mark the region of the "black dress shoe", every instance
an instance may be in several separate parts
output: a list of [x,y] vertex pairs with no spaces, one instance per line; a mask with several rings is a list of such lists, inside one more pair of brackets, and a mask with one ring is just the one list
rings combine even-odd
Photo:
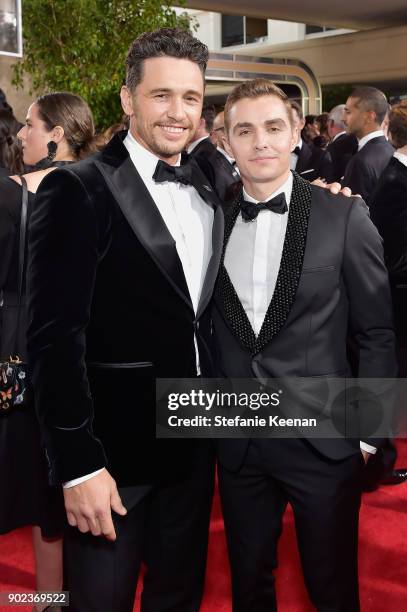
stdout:
[[397,485],[407,481],[407,468],[402,468],[394,470],[387,475],[380,481],[380,485]]

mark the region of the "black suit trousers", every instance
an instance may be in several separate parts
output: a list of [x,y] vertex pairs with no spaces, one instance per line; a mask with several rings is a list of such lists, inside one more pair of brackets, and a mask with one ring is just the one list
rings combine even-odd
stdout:
[[211,441],[197,440],[195,454],[189,474],[180,481],[154,486],[132,506],[131,497],[137,500],[137,491],[126,490],[128,501],[123,495],[123,501],[129,512],[123,517],[113,514],[117,538],[115,542],[110,542],[100,537],[80,533],[77,528],[68,527],[64,543],[64,588],[70,592],[70,612],[132,612],[141,562],[146,564],[141,606],[141,612],[198,612],[203,594],[208,541],[209,523],[214,481],[214,449]]
[[321,455],[304,439],[257,440],[250,441],[243,466],[238,472],[233,473],[220,466],[219,471],[220,488],[232,574],[233,612],[275,612],[277,608],[273,571],[277,566],[277,546],[282,527],[283,516],[287,503],[292,506],[304,578],[311,601],[318,612],[359,612],[357,557],[358,535],[358,516],[360,504],[360,482],[364,464],[362,454],[358,453],[340,461],[329,460]]

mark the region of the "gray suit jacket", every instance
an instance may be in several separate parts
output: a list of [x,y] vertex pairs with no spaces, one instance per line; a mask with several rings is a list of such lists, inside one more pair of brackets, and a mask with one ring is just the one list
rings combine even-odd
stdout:
[[[363,201],[354,197],[334,196],[326,190],[310,184],[294,173],[294,182],[285,241],[276,288],[257,339],[222,262],[215,292],[213,319],[219,376],[231,378],[333,377],[340,376],[351,376],[346,350],[348,333],[353,333],[359,349],[359,378],[383,378],[396,376],[396,367],[391,302],[388,279],[379,234],[369,218],[367,208]],[[324,455],[333,459],[342,459],[358,451],[360,441],[342,438],[330,439],[313,439],[309,441]],[[219,447],[221,461],[232,469],[237,468],[243,459],[248,440],[221,440]],[[225,223],[225,248],[232,231],[239,211],[240,195],[227,212]],[[378,446],[383,441],[369,439],[365,441]]]

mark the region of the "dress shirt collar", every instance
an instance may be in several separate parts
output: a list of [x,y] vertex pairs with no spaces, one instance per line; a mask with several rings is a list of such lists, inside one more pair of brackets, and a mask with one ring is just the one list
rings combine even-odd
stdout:
[[[287,206],[289,208],[291,197],[293,185],[293,175],[291,171],[286,181],[275,191],[271,194],[265,199],[261,201],[266,202],[281,193],[284,193],[285,195]],[[254,198],[248,194],[243,186],[243,196],[246,201],[258,204],[260,201]]]
[[359,151],[371,140],[378,137],[383,136],[384,136],[384,134],[383,130],[377,130],[368,134],[362,138],[358,140],[358,149]]
[[[135,139],[129,130],[124,140],[124,144],[128,151],[131,159],[145,182],[146,179],[151,181],[158,162],[160,158],[148,150]],[[175,165],[179,166],[180,164],[181,155],[180,155]]]
[[407,155],[398,151],[397,150],[394,154],[394,157],[398,159],[401,163],[407,167]]
[[346,130],[342,131],[338,133],[332,138],[331,142],[333,142],[343,135],[346,135],[346,131],[344,131]]
[[187,149],[187,153],[190,154],[196,147],[196,146],[204,140],[210,139],[209,138],[209,136],[204,136],[194,141],[189,145]]

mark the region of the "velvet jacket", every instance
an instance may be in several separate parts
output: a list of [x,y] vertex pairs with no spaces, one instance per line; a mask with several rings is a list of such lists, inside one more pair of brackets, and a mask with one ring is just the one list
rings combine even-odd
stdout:
[[173,477],[188,464],[188,443],[155,440],[155,377],[196,377],[194,333],[197,337],[202,374],[212,374],[208,308],[220,261],[223,231],[223,212],[213,191],[197,166],[193,172],[196,189],[208,205],[215,209],[212,239],[212,255],[202,289],[198,310],[195,315],[175,243],[122,142],[123,133],[114,137],[103,152],[72,166],[56,170],[44,179],[38,191],[30,226],[28,274],[28,308],[29,312],[28,351],[37,408],[53,482],[71,480],[106,466],[119,485],[134,485]]
[[[325,378],[351,376],[346,349],[348,332],[352,333],[358,345],[360,358],[358,375],[363,378],[390,378],[396,375],[395,347],[389,284],[379,234],[369,218],[366,205],[358,198],[332,195],[326,190],[308,183],[295,173],[287,229],[276,287],[260,331],[256,337],[222,260],[214,296],[213,319],[219,376],[231,378],[255,378],[259,380],[289,377],[316,377]],[[310,437],[309,441],[322,455],[338,461],[359,451],[359,439],[337,437],[323,439]],[[238,469],[244,459],[248,439],[230,439],[219,442],[220,461],[230,469]],[[227,212],[225,218],[225,250],[239,212],[240,195]],[[365,442],[378,446],[385,440],[368,438]]]

